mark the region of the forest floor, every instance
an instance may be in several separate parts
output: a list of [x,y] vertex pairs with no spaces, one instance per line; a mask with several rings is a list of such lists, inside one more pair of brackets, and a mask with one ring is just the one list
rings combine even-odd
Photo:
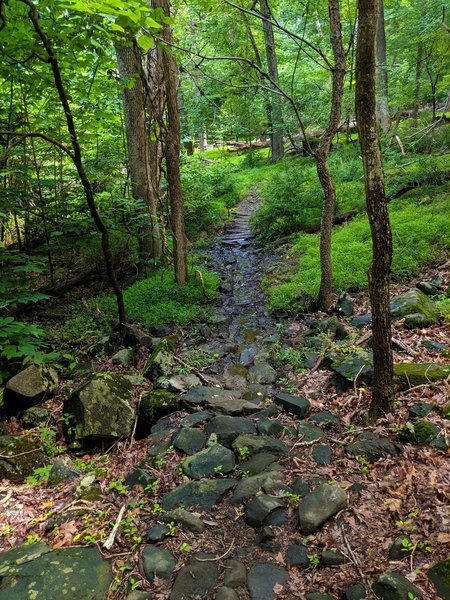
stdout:
[[[185,395],[183,407],[158,421],[149,437],[116,442],[112,447],[68,454],[62,440],[62,401],[68,391],[64,380],[55,397],[41,405],[50,409],[51,432],[45,441],[76,471],[73,479],[49,487],[44,479],[17,485],[5,481],[0,491],[0,547],[3,551],[22,544],[43,541],[56,549],[74,546],[95,546],[112,565],[114,577],[106,598],[154,599],[213,598],[224,600],[304,599],[312,592],[330,594],[330,598],[437,598],[435,589],[426,572],[450,553],[450,463],[448,459],[449,420],[442,416],[450,391],[448,380],[420,384],[397,390],[395,411],[368,427],[366,419],[372,391],[357,375],[354,382],[336,379],[323,355],[344,346],[350,356],[368,330],[368,324],[354,328],[350,318],[340,318],[338,328],[345,328],[344,341],[317,332],[327,315],[303,315],[297,319],[269,314],[261,284],[262,277],[270,277],[283,261],[282,249],[276,255],[258,249],[247,223],[259,200],[254,190],[236,208],[235,217],[216,244],[201,253],[206,266],[220,275],[221,291],[212,321],[177,330],[176,377],[186,383],[186,377],[202,385],[205,395],[218,395],[218,405],[205,400],[197,387]],[[404,349],[395,351],[395,363],[418,362],[441,364],[448,362],[449,327],[439,324],[413,331],[396,322],[393,335]],[[322,508],[328,516],[309,532],[302,514],[303,498],[331,489],[345,490],[346,501]],[[189,467],[178,436],[183,429],[204,445],[208,435],[220,442],[220,456]],[[405,425],[421,412],[436,434],[419,446],[402,437]],[[402,579],[400,596],[378,596],[377,579],[387,572],[400,573],[417,588],[407,588]],[[97,370],[140,375],[151,352],[140,347],[135,368],[123,367],[110,360],[98,364]],[[417,282],[438,275],[449,285],[449,263],[428,269],[413,281],[393,286],[393,296],[412,288]],[[148,486],[126,484],[125,478],[140,468],[157,483]],[[354,313],[367,314],[368,304],[366,293],[353,295]],[[29,435],[15,417],[7,422],[5,434]],[[351,445],[371,433],[373,445],[359,453],[352,453]],[[167,566],[167,553],[156,556],[149,549],[160,531],[157,548],[169,552],[175,561]],[[91,496],[75,492],[75,486],[91,476]],[[171,510],[179,503],[186,509],[193,505],[197,520]],[[134,393],[138,398],[151,387],[149,381],[139,380]],[[110,550],[103,547],[115,524],[119,523]],[[323,345],[317,352],[311,352],[310,337]],[[307,399],[298,402],[279,393]],[[401,537],[397,554],[391,546]],[[309,368],[302,366],[306,355],[310,360]],[[184,447],[195,458],[197,452]]]

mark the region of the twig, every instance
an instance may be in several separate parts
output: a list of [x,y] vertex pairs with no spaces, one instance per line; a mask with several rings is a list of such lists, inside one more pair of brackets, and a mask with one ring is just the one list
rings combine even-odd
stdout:
[[355,346],[359,346],[366,342],[367,341],[372,337],[372,331],[368,331],[362,336],[354,343]]
[[201,372],[196,369],[182,360],[182,359],[176,356],[174,356],[174,360],[184,367],[188,369],[194,373],[205,385],[209,385],[210,383],[207,378],[202,375]]
[[392,337],[391,342],[392,340],[392,345],[397,348],[409,355],[413,357],[417,357],[420,354],[396,338]]
[[126,508],[126,505],[123,505],[120,510],[117,518],[113,528],[110,534],[105,542],[103,543],[103,547],[109,551],[112,547],[114,543],[116,535],[120,525],[122,518]]
[[345,532],[343,525],[340,527],[342,535],[346,547],[350,556],[351,560],[358,572],[360,576],[365,582],[368,588],[373,592],[372,588],[369,581],[367,577],[362,570],[360,563],[353,551],[350,544]]
[[129,445],[130,449],[133,444],[136,432],[138,420],[139,418],[139,412],[141,401],[145,393],[146,392],[142,392],[139,397],[138,400],[136,407],[136,416],[132,432],[130,439]]
[[0,454],[0,458],[7,459],[5,460],[10,460],[20,456],[26,455],[32,453],[40,451],[38,450],[40,449],[36,448],[34,449],[11,455],[6,455]]
[[232,550],[234,546],[235,541],[234,537],[228,549],[227,549],[225,553],[224,553],[218,557],[210,558],[196,558],[197,561],[204,562],[209,562],[218,561],[224,558],[228,555],[229,555]]
[[[12,496],[13,495],[13,491],[10,489],[8,490],[6,490],[6,492],[5,497],[0,500],[0,504],[6,504]],[[5,491],[2,488],[1,492]]]

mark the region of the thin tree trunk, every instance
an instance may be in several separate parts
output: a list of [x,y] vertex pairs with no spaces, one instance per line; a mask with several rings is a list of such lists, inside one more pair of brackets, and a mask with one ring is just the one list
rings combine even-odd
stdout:
[[377,115],[378,121],[385,132],[389,129],[390,123],[390,119],[388,103],[388,74],[387,69],[386,46],[385,24],[384,17],[384,5],[383,0],[378,0],[378,7],[377,30],[376,39],[377,75],[376,81],[377,85]]
[[[279,79],[277,59],[273,29],[272,25],[270,22],[272,15],[267,0],[260,0],[260,7],[262,19],[269,76],[273,83],[278,85]],[[274,90],[272,94],[271,107],[271,115],[272,129],[271,134],[272,146],[271,161],[276,162],[282,158],[284,154],[284,150],[282,128],[282,115],[281,100],[278,93]]]
[[[140,49],[134,46],[116,46],[116,53],[120,77],[126,84],[123,91],[123,101],[125,130],[132,195],[135,200],[143,202],[142,211],[144,216],[148,212],[150,219],[150,227],[144,225],[140,227],[140,269],[145,269],[149,259],[159,257],[160,249],[157,210],[157,202],[151,181],[149,135],[148,135]],[[129,86],[130,80],[134,82],[133,88]]]
[[369,289],[372,312],[373,352],[374,373],[373,378],[373,394],[369,414],[369,418],[375,418],[392,410],[394,394],[393,377],[393,361],[391,339],[391,322],[389,288],[392,257],[392,235],[387,207],[380,143],[376,116],[375,69],[375,47],[378,0],[358,0],[359,25],[356,58],[356,111],[364,173],[367,210],[372,234],[373,257],[369,273]]
[[412,117],[412,121],[413,127],[417,127],[418,120],[418,116],[420,104],[421,84],[422,73],[423,67],[423,42],[419,41],[418,43],[416,64],[415,77],[414,99],[414,103]]
[[200,132],[199,137],[199,151],[202,153],[206,151],[207,149],[207,135],[206,131],[202,131],[204,132]]
[[343,45],[342,36],[339,0],[329,0],[330,37],[333,50],[334,64],[332,82],[332,96],[331,107],[328,124],[321,138],[316,155],[316,163],[318,175],[322,188],[324,196],[321,225],[320,246],[321,281],[318,300],[320,308],[325,311],[329,310],[332,302],[332,271],[331,248],[332,232],[336,200],[335,187],[329,171],[327,162],[333,138],[338,131],[340,122],[344,89],[346,59]]
[[56,88],[65,116],[68,131],[70,135],[73,152],[73,161],[84,190],[87,204],[92,218],[101,236],[101,243],[108,277],[116,297],[120,325],[124,326],[126,322],[125,308],[123,295],[116,276],[109,241],[108,232],[101,218],[96,206],[93,188],[85,170],[80,146],[67,94],[63,83],[58,61],[54,53],[52,45],[41,27],[38,10],[31,0],[19,0],[29,7],[29,16],[34,28],[44,47],[52,70]]
[[[162,64],[163,68],[167,110],[167,124],[165,133],[164,148],[166,163],[167,182],[170,201],[170,220],[173,239],[173,252],[175,279],[176,283],[183,284],[187,282],[188,275],[187,268],[187,258],[184,216],[184,207],[182,193],[180,167],[180,124],[177,95],[177,66],[171,48],[173,42],[171,29],[168,24],[164,24],[162,30],[162,38],[168,45],[162,56]],[[170,16],[170,5],[168,0],[156,0],[155,5],[162,8],[167,16]]]

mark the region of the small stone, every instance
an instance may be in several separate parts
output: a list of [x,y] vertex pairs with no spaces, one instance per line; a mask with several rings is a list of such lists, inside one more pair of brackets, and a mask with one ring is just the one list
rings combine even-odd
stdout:
[[215,600],[239,600],[239,598],[237,594],[233,589],[226,587],[220,587],[217,591],[215,598]]
[[201,385],[201,381],[196,375],[192,374],[182,375],[173,376],[168,379],[167,386],[169,390],[175,393],[183,393],[192,388]]
[[248,382],[255,384],[271,384],[275,382],[276,378],[276,371],[269,363],[265,362],[261,362],[254,365],[249,369],[248,376]]
[[240,435],[245,433],[256,434],[256,429],[254,424],[248,419],[241,417],[234,417],[226,415],[218,415],[212,419],[206,428],[208,434],[216,434],[218,442],[225,446],[230,447],[233,441]]
[[192,556],[185,566],[181,568],[176,577],[169,599],[172,600],[184,600],[197,597],[202,598],[206,598],[212,593],[216,586],[218,578],[218,568],[217,561],[210,559],[215,559],[215,555],[204,553],[197,553]]
[[429,578],[433,583],[439,595],[446,600],[450,599],[450,557],[443,560],[436,564],[428,570],[427,574]]
[[381,600],[410,600],[412,598],[419,600],[423,598],[422,592],[401,574],[395,572],[392,572],[381,575],[374,583],[372,588],[377,597]]
[[305,535],[309,535],[315,532],[324,522],[347,506],[347,493],[338,485],[323,484],[311,492],[301,500],[298,508],[300,531]]
[[34,406],[26,410],[21,417],[21,421],[24,428],[27,429],[38,427],[47,426],[51,418],[51,410],[38,406]]
[[425,402],[416,402],[409,410],[409,417],[412,419],[425,417],[432,412],[436,408],[433,404]]
[[304,544],[300,543],[294,543],[288,547],[286,552],[285,559],[286,563],[290,566],[296,566],[302,569],[306,569],[310,566],[310,562],[308,556],[308,549]]
[[252,499],[246,506],[244,519],[247,524],[254,527],[259,527],[264,525],[271,512],[278,508],[284,507],[284,502],[280,499],[274,496],[266,495],[259,495]]
[[264,435],[275,436],[279,434],[283,431],[284,427],[281,422],[275,420],[262,418],[257,421],[258,432]]
[[276,538],[276,536],[275,532],[272,527],[268,526],[263,526],[259,531],[255,538],[255,543],[258,545],[263,545],[268,543]]
[[242,562],[235,559],[231,559],[226,561],[225,565],[224,578],[224,584],[226,587],[235,589],[236,588],[245,585],[247,577],[245,565]]
[[213,412],[205,410],[203,411],[199,411],[191,414],[183,418],[180,422],[180,427],[194,427],[198,425],[208,421],[213,417]]
[[410,537],[406,535],[401,535],[395,540],[388,553],[388,559],[393,561],[397,561],[402,560],[407,557],[411,556],[415,548],[415,546],[412,541]]
[[49,486],[55,486],[64,481],[67,481],[75,478],[81,475],[77,471],[71,468],[61,459],[57,459],[53,464],[48,477],[47,484]]
[[299,496],[302,497],[306,496],[309,492],[309,483],[300,477],[296,477],[293,481],[292,484],[292,488],[294,493]]
[[277,393],[274,399],[276,403],[282,406],[285,411],[296,416],[301,419],[306,418],[310,412],[311,408],[311,404],[307,398],[285,393]]
[[311,442],[320,440],[326,437],[324,433],[318,426],[312,425],[308,423],[303,422],[299,424],[297,432],[300,438],[301,442]]
[[280,465],[276,462],[277,457],[275,455],[268,453],[259,453],[254,456],[249,460],[244,462],[239,465],[239,471],[246,474],[251,477],[252,476],[257,475],[265,471],[276,470],[281,469]]
[[157,420],[155,424],[151,426],[150,431],[152,433],[158,433],[158,432],[171,430],[173,431],[177,429],[176,422],[174,417],[174,413],[170,414],[162,417]]
[[151,546],[145,546],[142,557],[143,563],[143,568],[146,576],[149,581],[153,581],[155,577],[166,579],[170,578],[175,568],[175,561],[171,553],[167,550]]
[[170,529],[167,525],[163,524],[159,524],[150,528],[147,533],[147,541],[151,543],[157,543],[163,541],[170,533]]
[[248,498],[254,496],[265,487],[266,489],[277,484],[282,485],[283,473],[279,471],[271,471],[243,479],[239,481],[231,501],[233,504],[237,504]]
[[203,532],[205,528],[205,523],[196,515],[182,508],[178,508],[171,511],[165,513],[162,520],[169,523],[172,522],[183,527],[191,532],[199,534]]
[[435,353],[439,353],[444,351],[448,349],[448,345],[444,343],[438,341],[432,340],[425,340],[421,342],[422,347],[427,348],[428,352]]
[[319,425],[323,425],[325,427],[330,427],[334,424],[340,422],[340,419],[331,413],[326,411],[322,411],[314,414],[310,416],[310,420]]
[[242,434],[235,439],[232,445],[233,450],[238,454],[242,456],[243,449],[247,449],[246,451],[249,456],[262,452],[270,453],[279,456],[287,455],[288,450],[284,443],[280,440],[267,436],[262,435],[258,436],[247,434]]
[[312,453],[313,458],[318,464],[323,465],[327,465],[331,464],[332,460],[332,451],[330,446],[325,444],[320,444],[313,446]]
[[360,583],[356,583],[348,587],[344,592],[344,600],[363,600],[367,598],[367,592],[364,584]]
[[251,567],[248,577],[248,586],[251,600],[274,600],[278,594],[274,593],[274,588],[277,584],[283,586],[287,583],[289,576],[287,570],[270,563],[257,563]]
[[221,473],[228,473],[234,469],[235,465],[235,457],[232,451],[219,444],[214,445],[185,459],[182,464],[182,471],[189,477],[195,479],[199,479]]
[[370,324],[372,321],[372,317],[371,313],[365,313],[367,314],[359,315],[357,316],[352,319],[351,324],[352,326],[356,328],[360,328]]
[[346,447],[346,452],[353,455],[362,456],[368,461],[372,461],[385,456],[390,455],[394,456],[400,454],[400,447],[396,444],[391,442],[388,438],[380,437],[371,432],[364,432],[359,435],[356,441]]
[[321,553],[320,559],[322,564],[326,567],[332,567],[341,565],[347,563],[348,559],[344,556],[341,553],[329,550],[326,550]]
[[439,292],[439,287],[430,281],[423,281],[416,284],[416,288],[426,295],[429,296],[433,296],[438,294]]
[[125,348],[118,351],[112,358],[113,364],[121,365],[122,366],[128,368],[134,365],[136,360],[136,354],[131,348]]
[[181,504],[187,507],[192,506],[198,506],[206,510],[210,509],[218,503],[223,497],[228,492],[236,486],[238,480],[230,479],[213,479],[211,480],[203,479],[199,481],[191,481],[181,485],[167,493],[163,498],[163,509],[168,510]]
[[126,600],[151,600],[150,592],[146,592],[138,590],[134,590],[129,594],[127,595]]
[[139,487],[145,490],[149,486],[151,486],[155,483],[156,479],[142,469],[138,468],[128,474],[125,479],[125,483],[129,488]]
[[206,436],[201,430],[183,426],[173,439],[173,445],[176,449],[180,450],[189,455],[192,455],[203,449],[206,443]]

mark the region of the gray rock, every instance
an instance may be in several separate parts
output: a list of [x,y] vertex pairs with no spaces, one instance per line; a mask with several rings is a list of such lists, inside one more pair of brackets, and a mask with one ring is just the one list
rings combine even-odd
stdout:
[[373,364],[372,357],[368,352],[360,351],[358,355],[353,357],[343,356],[334,353],[331,357],[331,369],[341,377],[353,383],[360,383],[362,382],[371,383],[373,374]]
[[210,420],[214,415],[211,411],[205,410],[201,411],[195,412],[183,418],[180,422],[180,427],[193,427],[197,425],[201,424]]
[[425,402],[416,402],[409,410],[409,417],[412,419],[425,417],[429,414],[435,410],[435,405]]
[[270,563],[257,563],[251,567],[248,577],[248,586],[251,600],[274,600],[277,595],[274,591],[274,587],[278,584],[284,586],[290,577],[287,570]]
[[129,594],[127,595],[126,600],[152,600],[149,592],[146,592],[138,590],[134,590]]
[[427,574],[429,578],[433,583],[438,593],[444,600],[450,600],[450,557],[443,560],[436,564],[428,570]]
[[300,531],[305,535],[309,535],[315,532],[324,522],[347,506],[347,493],[338,485],[323,484],[304,497],[300,502],[298,510]]
[[293,492],[301,497],[302,497],[306,496],[309,492],[309,487],[308,482],[303,479],[300,477],[296,477],[293,481],[292,486]]
[[271,384],[275,382],[276,378],[276,371],[269,363],[265,362],[261,362],[254,365],[249,369],[248,376],[248,382],[255,384]]
[[326,444],[318,444],[312,447],[312,456],[316,463],[322,465],[327,465],[331,464],[332,460],[332,451],[330,446]]
[[279,421],[272,419],[262,418],[257,421],[258,432],[264,435],[275,436],[281,433],[284,429],[283,424]]
[[353,300],[348,292],[344,291],[339,295],[335,308],[335,313],[339,316],[346,317],[350,317],[353,313]]
[[49,486],[55,486],[64,481],[72,480],[81,474],[75,470],[68,465],[61,459],[57,459],[53,464],[48,477],[47,484]]
[[163,498],[163,509],[168,510],[179,505],[183,505],[187,507],[196,506],[208,510],[218,503],[226,494],[236,486],[237,481],[233,479],[215,479],[209,480],[205,479],[198,481],[191,481],[181,485],[167,493]]
[[377,597],[381,600],[410,600],[412,597],[418,600],[422,600],[423,596],[422,592],[407,579],[402,574],[391,572],[382,575],[374,582],[372,588]]
[[182,464],[182,470],[187,476],[193,479],[200,479],[204,477],[212,476],[219,473],[226,474],[233,470],[235,466],[235,457],[233,452],[227,448],[219,444],[216,444],[185,459]]
[[293,395],[285,393],[277,393],[274,399],[276,403],[282,406],[285,411],[296,416],[301,419],[306,418],[310,412],[311,408],[311,404],[307,398]]
[[162,519],[166,522],[170,523],[171,522],[181,526],[189,531],[199,534],[203,532],[205,528],[205,523],[196,515],[182,508],[178,508],[173,510],[169,511],[164,514]]
[[252,434],[256,434],[256,428],[252,421],[242,417],[233,417],[226,415],[220,415],[213,418],[207,426],[206,430],[208,434],[216,434],[218,442],[223,445],[229,447],[236,438],[241,434],[247,433]]
[[416,288],[426,295],[429,296],[433,296],[439,294],[439,286],[435,285],[433,282],[429,281],[423,281],[416,284]]
[[170,414],[180,409],[180,401],[179,396],[166,390],[152,390],[142,396],[139,408],[139,417],[138,426],[141,432],[148,432],[160,417]]
[[268,453],[259,453],[254,456],[247,461],[244,462],[239,465],[239,471],[245,474],[250,477],[261,473],[265,471],[281,470],[281,466],[276,462],[277,457],[275,455]]
[[34,470],[39,467],[43,467],[49,464],[50,460],[41,450],[39,444],[18,436],[2,435],[0,439],[0,480],[5,479],[15,482],[21,482],[27,477],[33,474]]
[[48,425],[51,418],[51,412],[49,409],[37,406],[35,406],[26,410],[21,417],[21,421],[24,428],[27,429]]
[[398,561],[410,556],[414,552],[415,547],[410,537],[406,535],[401,535],[395,540],[388,553],[388,559],[394,561]]
[[183,402],[189,406],[205,405],[211,408],[229,415],[251,414],[258,410],[256,405],[242,398],[242,392],[235,390],[225,390],[220,388],[210,387],[196,387],[191,389],[182,396]]
[[296,566],[302,569],[306,569],[310,566],[310,562],[308,556],[308,549],[304,544],[300,543],[294,543],[289,546],[286,552],[285,559],[286,563],[290,566]]
[[388,438],[380,437],[371,432],[364,432],[359,435],[356,441],[346,447],[346,451],[350,454],[358,456],[363,456],[367,461],[372,461],[388,455],[394,456],[400,454],[400,446],[391,442]]
[[84,600],[88,598],[104,598],[112,582],[111,568],[108,561],[104,560],[96,547],[87,547],[79,548],[75,547],[53,550],[43,542],[33,545],[21,546],[0,554],[0,578],[2,582],[0,596],[3,600],[38,598],[49,600],[60,600],[65,597],[75,600]]
[[349,562],[347,558],[340,553],[329,550],[326,550],[321,553],[320,560],[322,564],[326,567],[332,567],[341,565]]
[[358,328],[371,324],[372,320],[372,316],[370,312],[365,314],[356,316],[352,319],[351,324],[353,327]]
[[148,456],[155,458],[165,454],[169,449],[171,447],[172,443],[173,432],[170,430],[164,430],[151,434],[148,438],[152,444],[148,451]]
[[425,340],[421,342],[422,347],[427,348],[428,352],[435,353],[440,353],[448,349],[448,345],[444,343],[434,340]]
[[327,411],[323,411],[314,414],[310,416],[310,420],[317,424],[321,425],[325,427],[329,427],[336,423],[340,423],[340,419],[338,417]]
[[249,434],[242,434],[235,439],[232,445],[233,450],[238,454],[242,456],[243,449],[247,449],[246,453],[250,456],[262,452],[273,454],[277,456],[282,456],[287,454],[288,450],[284,443],[280,440],[264,435],[257,436]]
[[175,448],[184,452],[189,455],[192,455],[201,450],[206,445],[206,436],[201,430],[187,427],[182,427],[173,440],[173,444]]
[[[192,556],[192,557],[185,566],[181,568],[176,577],[170,596],[170,600],[186,600],[196,598],[206,598],[212,593],[216,586],[218,578],[218,570],[217,561],[211,560],[206,561],[203,559],[214,559],[214,555],[203,553],[199,553]],[[198,558],[203,560],[196,560]]]
[[235,589],[246,584],[247,576],[245,565],[240,561],[235,559],[227,560],[224,566],[224,585],[229,588]]
[[[156,433],[169,430],[173,431],[177,429],[176,423],[176,419],[174,417],[175,413],[170,413],[170,414],[162,417],[157,420],[154,425],[151,426],[150,431],[152,433]],[[146,426],[147,431],[149,426]]]
[[167,525],[163,524],[159,524],[150,528],[147,533],[147,542],[153,543],[157,543],[162,541],[169,535],[171,530]]
[[256,345],[252,345],[243,349],[240,355],[239,360],[240,364],[247,367],[248,366],[253,362],[255,356],[256,356],[258,352],[258,348]]
[[425,445],[431,443],[439,435],[440,431],[439,427],[424,419],[419,419],[414,422],[407,422],[400,432],[400,436],[402,440],[408,443],[416,445]]
[[159,343],[146,362],[142,372],[143,376],[154,380],[160,377],[171,377],[174,366],[174,360],[173,355],[174,345],[172,340],[168,338],[164,338]]
[[239,596],[237,594],[233,589],[226,587],[220,587],[217,591],[215,598],[215,600],[239,600]]
[[94,375],[79,386],[65,401],[63,407],[63,413],[66,417],[66,433],[70,441],[83,442],[96,438],[107,439],[128,438],[132,433],[136,415],[132,394],[132,385],[127,379],[120,375],[107,372],[103,372]]
[[167,550],[153,546],[145,546],[142,556],[143,568],[146,577],[149,581],[153,581],[156,577],[166,579],[170,578],[175,568],[175,561],[171,553]]
[[153,477],[142,468],[138,468],[128,474],[125,479],[125,483],[128,487],[132,488],[139,487],[145,490],[148,486],[152,486],[155,482],[157,480]]
[[363,600],[367,598],[367,592],[364,584],[360,583],[356,583],[348,587],[344,592],[344,600]]
[[423,319],[422,325],[431,325],[437,322],[437,317],[434,303],[422,292],[416,288],[415,288],[393,298],[390,304],[391,312],[393,319],[400,319],[410,315],[421,315]]
[[269,471],[271,472],[264,473],[243,479],[239,482],[231,500],[232,504],[237,504],[248,498],[255,495],[264,488],[266,493],[273,486],[282,482],[284,476],[282,472],[278,471]]
[[310,442],[317,441],[321,440],[325,438],[325,434],[318,426],[312,425],[308,423],[303,422],[299,424],[297,432],[302,442]]
[[112,362],[115,364],[121,365],[128,368],[134,365],[136,361],[136,355],[134,351],[130,348],[123,348],[116,353],[112,358]]
[[178,375],[171,377],[168,381],[168,389],[173,392],[178,393],[183,393],[192,388],[201,385],[201,381],[196,375],[192,374],[186,375]]
[[247,524],[254,527],[259,527],[263,526],[272,511],[284,507],[284,502],[279,498],[265,494],[263,495],[258,495],[248,502],[245,508],[245,514],[244,519]]
[[4,407],[8,414],[16,414],[38,404],[54,393],[58,385],[58,377],[56,371],[52,368],[46,365],[37,366],[31,365],[11,378],[6,384],[3,395]]

